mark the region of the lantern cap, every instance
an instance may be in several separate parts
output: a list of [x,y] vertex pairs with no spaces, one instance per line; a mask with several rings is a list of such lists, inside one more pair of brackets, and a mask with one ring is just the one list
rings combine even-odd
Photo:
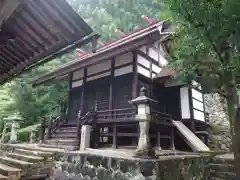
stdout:
[[129,101],[130,104],[136,104],[134,105],[143,104],[157,103],[159,102],[148,97],[147,96],[147,89],[143,86],[140,90],[139,96],[136,98]]
[[18,113],[14,113],[14,114],[9,116],[5,118],[3,118],[3,121],[22,121],[23,120],[22,116]]

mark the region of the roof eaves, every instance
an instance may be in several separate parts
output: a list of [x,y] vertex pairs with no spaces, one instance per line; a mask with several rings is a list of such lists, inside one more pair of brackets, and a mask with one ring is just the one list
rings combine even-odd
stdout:
[[[42,76],[35,80],[34,81],[34,85],[37,85],[42,83],[48,80],[55,78],[56,76],[60,76],[65,74],[76,70],[80,68],[79,66],[80,64],[84,64],[85,66],[90,65],[93,60],[95,59],[95,63],[102,60],[106,59],[121,53],[125,51],[130,50],[129,48],[121,51],[113,51],[116,49],[124,46],[130,44],[130,43],[147,37],[155,39],[153,38],[155,37],[156,39],[156,33],[159,37],[161,34],[158,30],[158,28],[150,28],[150,31],[144,31],[141,33],[136,34],[138,35],[133,35],[117,43],[112,44],[103,50],[99,50],[95,53],[93,54],[89,54],[85,56],[74,60],[61,66],[57,69]],[[138,45],[138,46],[141,44],[136,44],[132,43],[132,48],[133,48]],[[65,71],[63,72],[61,74],[61,71]],[[145,38],[145,43],[146,43],[146,39]],[[109,55],[107,57],[106,53],[107,54]],[[112,50],[112,53],[108,53],[111,52]]]

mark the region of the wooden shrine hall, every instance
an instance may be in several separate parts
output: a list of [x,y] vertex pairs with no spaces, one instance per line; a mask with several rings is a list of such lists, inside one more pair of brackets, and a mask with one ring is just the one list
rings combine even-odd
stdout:
[[189,85],[177,82],[171,77],[174,76],[175,72],[167,68],[167,56],[168,52],[166,44],[172,38],[171,34],[168,30],[170,25],[165,21],[151,22],[148,26],[127,34],[122,33],[122,37],[116,41],[100,46],[95,52],[87,53],[79,53],[79,57],[40,77],[34,83],[34,85],[39,85],[53,79],[69,78],[69,92],[67,108],[64,108],[59,117],[52,118],[47,124],[46,133],[42,133],[41,140],[47,143],[67,145],[78,147],[80,143],[81,135],[81,125],[92,125],[91,138],[91,146],[95,148],[111,146],[117,148],[122,146],[126,147],[137,146],[140,132],[137,117],[140,111],[134,103],[136,99],[144,97],[153,101],[149,104],[151,120],[149,131],[149,135],[152,147],[160,149],[174,149],[188,151],[204,151],[210,149],[203,143],[207,143],[206,122],[206,116],[204,108],[204,100],[200,85],[189,86]]

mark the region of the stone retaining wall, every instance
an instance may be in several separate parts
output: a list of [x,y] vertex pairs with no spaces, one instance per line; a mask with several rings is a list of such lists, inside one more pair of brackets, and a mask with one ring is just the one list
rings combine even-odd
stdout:
[[193,156],[169,156],[169,159],[164,158],[162,161],[161,158],[155,160],[149,159],[123,159],[106,157],[102,157],[88,154],[84,155],[70,154],[66,155],[62,154],[55,155],[56,164],[52,171],[50,179],[59,180],[203,180],[207,179],[209,173],[208,168],[204,168],[209,161],[209,157]]

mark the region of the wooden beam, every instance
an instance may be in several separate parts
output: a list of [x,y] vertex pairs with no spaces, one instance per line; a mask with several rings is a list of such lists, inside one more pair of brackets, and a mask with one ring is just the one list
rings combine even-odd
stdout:
[[20,1],[18,0],[3,0],[5,1],[1,1],[0,6],[0,29],[2,25],[5,21],[7,21],[9,17],[10,17],[20,4]]
[[[15,76],[19,73],[24,69],[25,72],[38,65],[40,65],[49,61],[57,57],[69,52],[73,49],[89,42],[90,42],[93,36],[100,36],[97,34],[93,33],[87,36],[86,36],[72,44],[46,57],[45,57],[48,52],[44,53],[34,54],[33,57],[27,60],[18,66],[2,76],[0,79],[0,83],[2,84],[9,80]],[[50,49],[49,50],[49,51],[53,52],[60,47],[54,47]],[[24,45],[31,49],[25,42]],[[18,39],[23,43],[19,35]],[[68,72],[68,73],[64,73],[66,74],[70,73],[71,71]],[[40,62],[39,59],[42,59]],[[62,75],[64,75],[63,73]]]

